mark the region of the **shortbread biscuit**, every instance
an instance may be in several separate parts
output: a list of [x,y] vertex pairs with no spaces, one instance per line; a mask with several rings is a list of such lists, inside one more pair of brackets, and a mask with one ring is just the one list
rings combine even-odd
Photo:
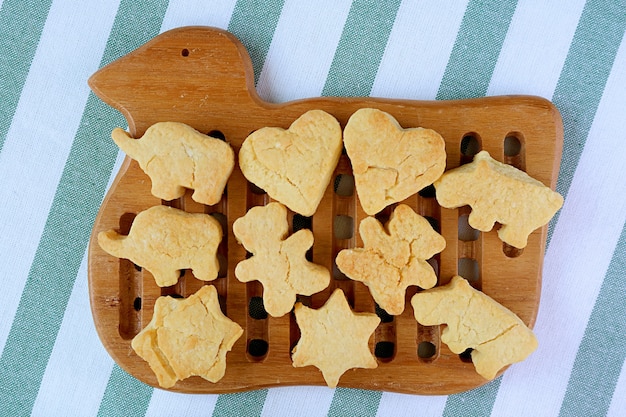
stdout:
[[319,368],[328,386],[332,388],[336,387],[341,376],[348,370],[354,368],[377,368],[377,362],[368,345],[369,339],[380,322],[380,318],[375,313],[356,313],[352,311],[341,289],[336,289],[323,307],[317,310],[307,307],[300,303],[296,303],[294,311],[297,323],[300,329],[301,336],[293,350],[292,359],[294,367],[302,367],[312,365]]
[[233,232],[238,241],[251,253],[251,257],[238,263],[235,269],[235,275],[239,281],[246,282],[257,280],[263,284],[263,298],[265,310],[272,316],[278,317],[290,312],[296,300],[296,294],[311,295],[326,288],[330,281],[330,273],[326,268],[308,261],[305,254],[313,243],[313,233],[307,229],[302,229],[288,237],[287,209],[281,204],[274,201],[265,206],[252,207],[243,218],[236,219],[233,225]]
[[524,360],[528,356],[537,348],[537,340],[532,331],[512,312],[485,294],[472,288],[464,278],[455,276],[448,285],[420,292],[413,297],[411,301],[416,319],[420,324],[428,326],[447,324],[441,334],[441,341],[447,344],[452,352],[460,354],[469,348],[473,349],[471,356],[476,370],[480,375],[489,380],[493,379],[501,368],[507,365]]
[[344,130],[344,144],[352,165],[358,198],[364,211],[369,215],[374,215],[390,204],[402,201],[437,180],[444,171],[446,163],[445,141],[437,132],[419,127],[404,129],[400,126],[394,117],[387,113],[376,109],[366,108],[357,111],[350,118]]
[[351,279],[365,283],[368,287],[372,296],[379,306],[392,315],[399,315],[404,311],[406,290],[409,285],[416,285],[425,289],[433,287],[437,281],[437,277],[431,266],[426,260],[443,250],[446,244],[445,239],[435,231],[427,220],[413,211],[408,205],[400,204],[394,210],[385,228],[375,217],[368,217],[360,222],[359,231],[364,244],[364,248],[345,249],[339,252],[336,258],[337,267]]
[[243,329],[223,314],[220,308],[216,288],[211,285],[206,285],[186,299],[177,299],[167,296],[160,297],[155,301],[153,317],[149,324],[133,338],[131,345],[135,352],[147,362],[155,374],[159,385],[164,388],[171,388],[177,381],[193,376],[199,376],[211,382],[217,382],[224,376],[226,368],[226,354],[243,333]]
[[321,110],[312,110],[305,113],[292,123],[288,130],[274,127],[261,128],[249,135],[243,143],[239,152],[239,164],[242,172],[247,179],[267,192],[269,196],[285,205],[293,211],[305,216],[313,216],[330,181],[342,150],[342,132],[338,121],[331,115]]
[[105,231],[98,233],[98,242],[101,248],[115,257],[128,259],[152,273],[158,286],[164,287],[176,284],[180,275],[179,270],[188,268],[192,270],[196,278],[206,281],[216,279],[219,271],[219,263],[216,255],[218,246],[222,238],[221,224],[211,215],[199,213],[189,213],[167,206],[155,206],[137,214],[127,236],[121,235],[114,230]]
[[442,206],[448,208],[457,208],[468,204],[472,209],[468,219],[470,226],[484,232],[491,231],[496,221],[502,225],[498,230],[498,235],[503,242],[520,249],[526,247],[528,237],[534,230],[546,224],[563,205],[563,197],[543,184],[517,168],[494,160],[487,151],[482,151],[475,155],[473,162],[448,171],[435,183],[437,201]]
[[226,184],[234,166],[234,152],[228,143],[222,140],[205,135],[182,123],[174,122],[159,122],[148,128],[142,138],[134,139],[120,127],[112,131],[112,140],[130,157],[138,161],[139,165],[152,181],[152,195],[168,201],[183,196],[186,188],[193,189],[192,199],[202,204],[213,205],[220,201]]

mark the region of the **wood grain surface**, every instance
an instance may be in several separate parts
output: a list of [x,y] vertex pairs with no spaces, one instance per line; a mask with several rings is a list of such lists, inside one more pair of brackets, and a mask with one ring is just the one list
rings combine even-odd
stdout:
[[[149,385],[158,386],[152,370],[130,347],[131,339],[151,320],[155,298],[165,294],[187,296],[206,284],[217,287],[225,314],[244,328],[244,333],[227,356],[227,369],[223,380],[213,384],[197,376],[179,382],[170,390],[191,393],[225,393],[283,385],[325,385],[319,369],[312,367],[292,368],[290,352],[300,336],[292,313],[279,318],[265,317],[257,305],[263,290],[259,282],[241,283],[234,276],[235,265],[247,255],[232,233],[232,224],[252,206],[266,204],[272,199],[247,182],[236,166],[221,202],[209,207],[193,202],[189,192],[178,200],[163,202],[150,194],[151,181],[133,160],[126,158],[96,218],[89,247],[89,286],[91,306],[96,328],[107,351],[124,370]],[[437,130],[446,140],[447,170],[469,161],[477,150],[487,150],[495,159],[517,166],[554,190],[562,152],[563,129],[559,113],[548,100],[527,96],[505,96],[453,101],[417,101],[377,98],[321,97],[277,104],[262,101],[255,91],[252,65],[246,50],[233,35],[222,30],[204,27],[184,27],[163,33],[135,51],[102,68],[90,78],[89,85],[100,98],[126,116],[131,135],[139,138],[151,124],[162,121],[184,122],[202,132],[223,137],[237,151],[250,132],[265,126],[288,127],[298,116],[311,109],[321,109],[335,116],[343,127],[350,115],[360,108],[373,107],[391,113],[403,127],[423,127]],[[409,287],[404,314],[392,317],[377,309],[365,285],[346,279],[334,266],[334,257],[339,250],[361,244],[357,231],[359,222],[366,216],[349,185],[336,192],[334,183],[350,179],[351,169],[348,157],[343,154],[317,212],[309,219],[290,213],[291,227],[311,227],[315,237],[311,260],[332,270],[333,279],[326,290],[301,300],[315,308],[322,305],[335,287],[342,288],[356,311],[377,311],[383,319],[369,343],[379,362],[378,368],[348,370],[341,378],[338,386],[419,394],[450,394],[472,389],[488,382],[476,373],[470,360],[451,352],[440,340],[440,326],[424,327],[415,322],[409,300],[418,288]],[[534,231],[522,251],[503,245],[495,231],[480,234],[464,227],[469,208],[441,209],[428,189],[403,201],[421,214],[430,218],[447,241],[446,249],[431,260],[442,286],[461,270],[473,285],[519,315],[532,328],[539,305],[547,226]],[[136,213],[158,204],[167,204],[192,212],[211,213],[224,223],[224,237],[219,249],[223,269],[219,278],[209,284],[198,280],[187,269],[176,286],[159,289],[150,274],[127,260],[111,257],[97,245],[96,234],[112,228],[126,234]],[[392,209],[388,208],[377,216],[384,221]],[[340,221],[343,229],[335,234]],[[93,141],[111,140],[99,137]]]

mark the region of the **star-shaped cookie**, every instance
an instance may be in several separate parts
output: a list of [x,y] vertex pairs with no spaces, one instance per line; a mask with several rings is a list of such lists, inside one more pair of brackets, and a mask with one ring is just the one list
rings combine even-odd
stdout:
[[219,306],[217,292],[214,286],[205,285],[194,294],[184,300],[165,296],[156,299],[152,321],[132,340],[131,346],[139,356],[146,360],[156,375],[159,385],[164,388],[170,388],[179,380],[196,375],[212,382],[217,382],[224,376],[226,367],[226,354],[243,332],[242,328],[223,314]]
[[302,367],[312,365],[320,369],[328,386],[332,388],[336,387],[341,375],[351,368],[377,368],[377,362],[370,349],[368,343],[370,337],[380,322],[380,318],[374,313],[356,313],[352,311],[341,289],[336,289],[323,307],[317,310],[309,308],[300,303],[296,303],[294,313],[302,336],[293,350],[292,358],[294,367]]
[[266,311],[273,317],[279,317],[291,311],[296,300],[296,294],[311,295],[326,288],[331,280],[329,270],[306,260],[306,253],[313,243],[313,233],[308,229],[302,229],[286,238],[288,232],[287,209],[280,203],[272,202],[265,206],[252,207],[243,217],[236,220],[233,225],[233,232],[237,239],[253,256],[238,263],[235,269],[236,278],[242,282],[257,280],[263,284],[263,300]]
[[399,315],[404,311],[405,293],[408,286],[415,285],[425,289],[433,287],[437,283],[437,278],[431,266],[425,260],[442,251],[445,247],[445,239],[435,231],[427,220],[413,211],[409,206],[402,204],[395,208],[385,229],[381,223],[374,217],[365,218],[359,225],[359,232],[364,244],[363,248],[346,249],[339,252],[336,259],[337,267],[351,279],[365,283],[368,287],[375,301],[390,314]]

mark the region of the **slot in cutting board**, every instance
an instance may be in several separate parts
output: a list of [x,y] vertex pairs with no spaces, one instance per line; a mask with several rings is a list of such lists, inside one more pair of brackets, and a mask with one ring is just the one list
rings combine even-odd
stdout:
[[[423,127],[437,130],[446,140],[447,170],[471,160],[472,154],[485,149],[497,160],[514,165],[554,189],[556,185],[562,150],[563,130],[559,113],[548,100],[530,96],[505,96],[453,101],[420,101],[372,98],[322,97],[277,104],[262,101],[256,93],[252,66],[246,49],[230,32],[206,27],[182,27],[161,34],[138,49],[99,70],[89,79],[90,88],[105,102],[125,115],[132,135],[140,138],[148,127],[159,121],[181,121],[204,133],[223,137],[237,152],[244,139],[254,130],[267,126],[288,127],[299,116],[310,109],[321,109],[335,116],[343,127],[352,113],[361,108],[374,107],[392,114],[403,127]],[[244,248],[238,244],[232,232],[232,223],[253,206],[266,204],[272,199],[247,181],[236,166],[221,202],[211,207],[195,203],[188,193],[180,199],[165,203],[150,194],[151,182],[135,162],[127,157],[103,202],[95,222],[89,247],[89,286],[91,306],[96,328],[107,351],[125,371],[149,385],[158,386],[151,368],[130,348],[131,339],[151,320],[155,298],[167,294],[187,297],[205,284],[187,270],[175,286],[159,289],[150,273],[134,266],[130,261],[111,257],[98,246],[96,236],[99,231],[114,229],[127,234],[135,214],[157,204],[169,204],[187,211],[213,214],[222,222],[225,236],[218,250],[223,268],[218,279],[207,284],[217,286],[224,313],[244,328],[244,333],[227,356],[226,376],[216,384],[195,376],[179,382],[170,390],[191,393],[226,393],[274,386],[326,385],[317,367],[292,368],[290,352],[300,336],[292,313],[280,318],[266,317],[258,307],[263,288],[258,282],[240,283],[233,274],[236,264],[247,256]],[[310,227],[315,237],[311,260],[331,270],[333,278],[328,289],[302,300],[315,308],[322,306],[334,288],[342,288],[356,311],[378,311],[383,319],[369,343],[379,362],[378,369],[351,369],[342,376],[338,386],[418,394],[450,394],[472,389],[488,382],[476,373],[470,360],[452,352],[440,340],[440,326],[421,326],[415,321],[409,299],[418,289],[409,287],[404,314],[391,318],[378,310],[364,284],[345,279],[334,267],[334,257],[340,249],[362,245],[357,232],[360,221],[366,217],[354,192],[343,190],[352,173],[348,157],[343,154],[317,212],[310,219],[289,213],[291,228]],[[547,232],[546,225],[532,233],[523,252],[502,244],[495,231],[477,234],[463,229],[469,208],[447,209],[440,207],[428,189],[403,201],[431,220],[448,242],[445,250],[430,261],[439,277],[439,285],[445,284],[461,269],[472,284],[517,314],[531,328],[535,321],[540,298],[542,266]],[[352,222],[352,228],[335,232],[335,222]],[[382,220],[392,212],[390,207],[378,215]]]

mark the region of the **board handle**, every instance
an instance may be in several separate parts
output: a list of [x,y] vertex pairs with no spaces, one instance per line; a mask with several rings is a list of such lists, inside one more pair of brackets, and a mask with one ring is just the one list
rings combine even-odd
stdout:
[[247,50],[234,35],[222,29],[198,26],[187,26],[166,31],[132,52],[106,65],[91,76],[88,81],[90,87],[100,99],[122,113],[127,120],[131,136],[140,137],[151,124],[166,120],[191,124],[200,112],[217,121],[233,117],[233,113],[258,113],[258,107],[268,107],[259,97],[254,86],[254,70]]

